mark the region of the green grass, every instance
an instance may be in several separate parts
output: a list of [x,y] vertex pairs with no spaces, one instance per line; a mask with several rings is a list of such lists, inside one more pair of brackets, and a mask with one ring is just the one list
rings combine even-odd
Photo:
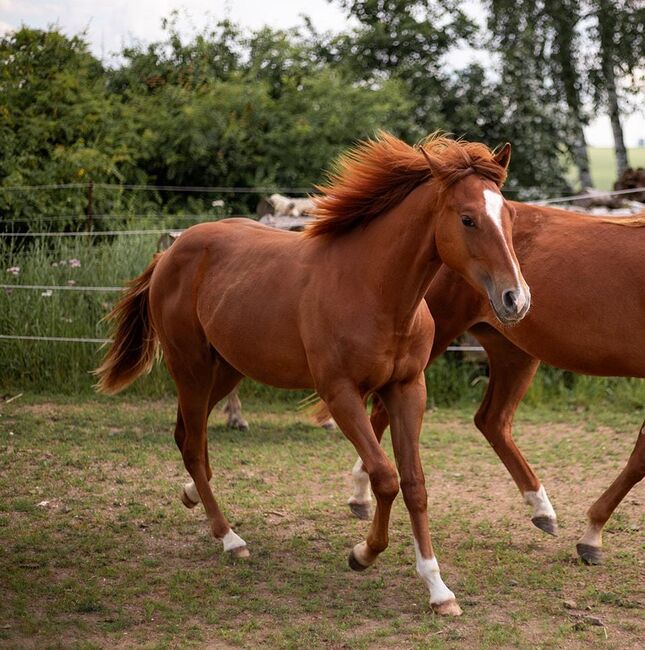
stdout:
[[[637,648],[642,634],[642,486],[627,497],[611,521],[605,539],[606,567],[582,567],[575,558],[574,543],[584,527],[584,512],[618,472],[628,455],[644,413],[612,411],[596,406],[584,412],[523,408],[517,423],[516,440],[546,485],[560,518],[561,536],[550,539],[530,524],[528,512],[505,470],[471,423],[472,408],[438,409],[425,417],[422,452],[429,491],[433,538],[445,581],[458,595],[465,615],[457,620],[438,619],[429,610],[427,594],[414,572],[409,523],[400,496],[394,504],[390,546],[372,569],[358,575],[348,570],[345,557],[352,545],[364,538],[368,525],[350,517],[346,504],[355,452],[339,432],[326,433],[309,424],[289,403],[252,400],[244,405],[252,430],[244,433],[224,429],[221,414],[212,415],[209,438],[216,494],[237,532],[246,539],[253,556],[245,563],[222,556],[221,545],[209,537],[201,507],[188,512],[177,498],[186,475],[172,439],[174,400],[143,401],[135,396],[83,401],[27,395],[0,408],[0,426],[0,645],[11,647],[75,647],[370,648],[586,648],[601,644],[609,648]],[[605,627],[591,626],[583,616],[601,617]],[[564,599],[576,600],[577,610],[564,609]]]
[[[591,173],[594,185],[597,189],[606,190],[613,189],[613,185],[617,178],[616,169],[615,153],[613,148],[588,147],[588,152],[590,160]],[[628,149],[628,158],[629,162],[632,167],[645,167],[645,147]]]

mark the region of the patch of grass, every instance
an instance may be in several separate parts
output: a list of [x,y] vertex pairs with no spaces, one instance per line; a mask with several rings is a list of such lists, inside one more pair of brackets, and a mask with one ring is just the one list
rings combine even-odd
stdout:
[[[611,190],[617,178],[616,167],[615,152],[613,148],[595,147],[588,147],[588,153],[590,165],[590,169],[594,187],[600,190]],[[645,147],[628,148],[628,160],[630,165],[635,168],[640,167],[645,167]],[[579,177],[576,167],[572,166],[567,176],[570,183],[575,187],[579,187]]]
[[602,410],[573,411],[556,418],[549,409],[524,407],[517,420],[517,442],[545,482],[560,517],[561,536],[552,540],[531,525],[528,512],[504,468],[471,423],[472,407],[439,408],[425,418],[421,449],[427,479],[433,539],[444,579],[460,598],[465,616],[450,621],[432,615],[425,588],[415,574],[409,522],[400,497],[393,506],[390,546],[372,569],[356,575],[346,565],[347,551],[366,534],[367,524],[350,517],[346,504],[355,453],[340,432],[324,432],[308,423],[291,402],[267,404],[255,398],[245,404],[251,431],[229,432],[214,413],[209,432],[216,496],[238,533],[246,539],[253,555],[245,562],[226,557],[209,535],[201,507],[188,512],[177,498],[186,475],[172,438],[175,405],[173,400],[101,399],[79,402],[28,395],[1,408],[0,416],[0,486],[3,508],[0,520],[0,575],[0,637],[7,646],[103,647],[110,645],[203,647],[358,648],[390,647],[413,648],[514,647],[583,648],[600,641],[599,631],[579,622],[561,605],[564,599],[576,599],[581,612],[586,605],[604,621],[612,647],[636,647],[642,630],[641,573],[636,559],[642,551],[642,517],[636,492],[621,505],[606,540],[607,567],[582,567],[575,557],[574,542],[584,528],[584,511],[618,472],[628,455],[639,420],[634,412],[604,417],[619,424],[615,429],[601,420]]

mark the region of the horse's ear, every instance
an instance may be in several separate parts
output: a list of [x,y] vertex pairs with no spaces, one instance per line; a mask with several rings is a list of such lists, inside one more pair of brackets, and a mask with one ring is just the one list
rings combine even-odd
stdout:
[[502,167],[505,169],[508,169],[511,157],[511,144],[507,142],[497,151],[495,152],[494,157],[495,161]]

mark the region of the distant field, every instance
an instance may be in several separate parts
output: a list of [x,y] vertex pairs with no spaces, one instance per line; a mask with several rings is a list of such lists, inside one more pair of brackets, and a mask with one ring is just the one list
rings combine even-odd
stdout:
[[[616,178],[615,154],[613,148],[601,148],[589,147],[589,152],[592,177],[596,188],[601,189],[612,189]],[[628,159],[632,167],[645,167],[645,147],[628,149]]]

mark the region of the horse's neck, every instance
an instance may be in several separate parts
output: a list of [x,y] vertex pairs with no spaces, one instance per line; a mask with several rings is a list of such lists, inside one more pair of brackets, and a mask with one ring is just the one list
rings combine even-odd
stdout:
[[362,271],[361,280],[382,305],[382,315],[391,315],[396,323],[403,325],[412,319],[441,263],[435,244],[435,224],[432,212],[435,201],[434,190],[429,183],[425,183],[409,194],[399,206],[378,217],[363,230],[356,231],[353,241],[355,245],[354,261]]

